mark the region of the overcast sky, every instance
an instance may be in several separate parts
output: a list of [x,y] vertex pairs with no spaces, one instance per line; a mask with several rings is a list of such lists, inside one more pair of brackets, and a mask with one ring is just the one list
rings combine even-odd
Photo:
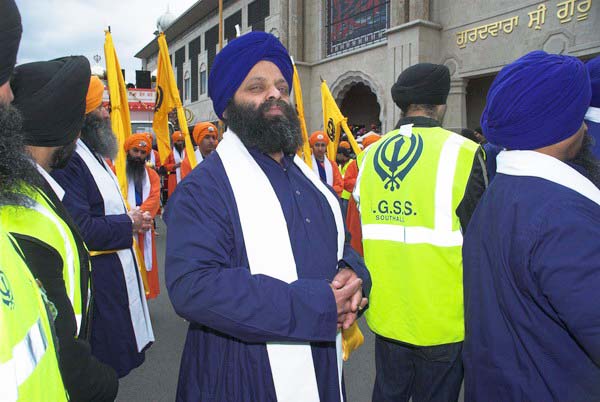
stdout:
[[113,40],[121,66],[126,70],[126,82],[135,82],[135,70],[141,68],[141,61],[133,56],[153,39],[157,19],[166,12],[167,8],[177,18],[197,1],[195,0],[16,0],[22,17],[23,31],[17,63],[21,64],[33,61],[47,60],[68,55],[83,55],[89,58],[91,66],[95,65],[94,55],[100,55],[102,59],[99,64],[105,68],[104,45],[104,29],[110,24]]

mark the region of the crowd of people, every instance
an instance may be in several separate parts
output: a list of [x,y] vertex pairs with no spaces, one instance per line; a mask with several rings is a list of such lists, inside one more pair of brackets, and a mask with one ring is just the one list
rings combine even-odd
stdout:
[[[182,131],[172,133],[172,152],[162,164],[150,133],[135,133],[119,145],[102,101],[103,83],[91,74],[88,59],[79,55],[15,66],[22,28],[18,9],[12,0],[1,0],[0,19],[0,399],[11,401],[111,401],[117,397],[118,381],[144,362],[145,353],[155,341],[147,302],[160,294],[154,223],[159,213],[167,224],[165,274],[168,295],[177,314],[189,322],[178,380],[176,401],[344,401],[343,360],[359,345],[356,322],[362,314],[375,337],[376,376],[372,401],[457,401],[464,381],[465,401],[600,401],[600,166],[595,138],[600,138],[600,57],[584,63],[577,58],[534,51],[503,67],[491,86],[479,128],[457,134],[442,127],[450,85],[450,72],[445,65],[420,63],[404,69],[391,89],[392,99],[403,114],[393,130],[381,136],[376,125],[353,130],[363,149],[352,149],[349,139],[341,138],[335,155],[327,155],[328,135],[321,130],[310,134],[310,164],[297,155],[303,144],[300,123],[290,99],[293,69],[287,50],[274,35],[254,31],[234,39],[216,55],[207,84],[215,113],[227,128],[221,136],[213,123],[200,122],[192,128],[197,166],[192,169]],[[121,185],[113,162],[120,151],[126,155],[126,185]],[[168,203],[162,203],[159,172],[167,173]]]

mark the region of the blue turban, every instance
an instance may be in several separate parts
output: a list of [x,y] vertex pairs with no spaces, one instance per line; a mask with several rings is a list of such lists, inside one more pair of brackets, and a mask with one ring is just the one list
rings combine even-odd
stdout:
[[590,102],[590,106],[593,107],[600,108],[600,56],[599,56],[591,60],[586,63],[586,67],[589,73],[590,78],[591,82],[592,93],[592,97]]
[[254,31],[235,39],[222,49],[216,56],[210,72],[208,83],[208,95],[212,100],[214,110],[219,118],[223,120],[223,113],[239,87],[251,69],[260,61],[270,61],[278,67],[290,88],[292,87],[293,69],[290,57],[286,49],[274,35],[263,32]]
[[495,79],[488,93],[486,106],[481,118],[481,124],[484,134],[489,142],[511,149],[520,150],[532,150],[557,143],[574,135],[581,126],[591,98],[591,89],[589,76],[583,63],[575,57],[548,54],[542,51],[533,51],[503,68]]

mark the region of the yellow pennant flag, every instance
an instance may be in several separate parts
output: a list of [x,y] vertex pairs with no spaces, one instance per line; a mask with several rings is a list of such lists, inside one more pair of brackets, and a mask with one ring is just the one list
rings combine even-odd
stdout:
[[[128,182],[126,174],[126,154],[124,148],[124,144],[126,140],[131,134],[131,126],[127,91],[124,80],[110,31],[106,29],[104,46],[106,65],[106,73],[107,77],[110,101],[110,111],[111,127],[117,139],[118,151],[114,164],[117,178],[122,195],[125,202],[127,205],[128,193]],[[137,265],[141,275],[145,290],[148,291],[147,276],[143,258],[139,258],[142,254],[134,236],[133,243],[133,247],[136,252],[137,260]]]
[[300,155],[300,150],[298,155],[302,156],[306,164],[310,167],[312,167],[311,149],[310,147],[307,129],[305,119],[304,113],[302,92],[300,82],[299,76],[294,62],[293,65],[294,70],[293,79],[293,89],[296,107],[297,112],[300,123],[303,141],[302,151],[302,155]]
[[124,149],[124,143],[131,134],[131,126],[127,92],[124,80],[112,39],[110,31],[106,30],[104,47],[106,64],[106,71],[110,101],[110,116],[112,129],[117,139],[118,147],[118,152],[114,163],[116,174],[124,200],[127,200],[128,187],[128,183],[126,175],[126,157]]
[[347,124],[347,118],[343,116],[330,91],[325,80],[322,80],[321,84],[322,106],[324,121],[324,132],[328,135],[330,142],[327,148],[327,151],[329,158],[336,159],[335,158],[340,140],[341,132],[344,131],[347,136],[352,148],[356,155],[362,153],[352,133]]
[[183,134],[185,139],[185,152],[192,169],[196,166],[197,162],[192,143],[190,137],[187,122],[176,83],[169,55],[168,47],[164,33],[161,32],[157,38],[159,48],[158,61],[155,109],[153,121],[153,130],[156,134],[159,156],[163,165],[171,152],[169,127],[168,126],[168,113],[176,107],[180,130]]

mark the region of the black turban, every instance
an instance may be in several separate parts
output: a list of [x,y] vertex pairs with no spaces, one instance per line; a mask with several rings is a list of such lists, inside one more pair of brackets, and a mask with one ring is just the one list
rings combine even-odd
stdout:
[[421,63],[412,66],[403,71],[399,76],[391,91],[393,100],[398,107],[405,111],[410,104],[420,104],[439,105],[446,104],[447,97],[450,89],[450,75],[447,66],[428,63]]
[[14,0],[0,0],[0,86],[8,81],[16,62],[17,53],[22,32],[21,19],[19,12]]
[[72,143],[80,132],[84,120],[86,105],[86,97],[91,75],[89,62],[85,56],[71,56],[43,62],[37,62],[20,65],[15,68],[11,84],[14,95],[13,105],[19,109],[23,117],[23,130],[25,138],[25,144],[43,147],[63,146]]

